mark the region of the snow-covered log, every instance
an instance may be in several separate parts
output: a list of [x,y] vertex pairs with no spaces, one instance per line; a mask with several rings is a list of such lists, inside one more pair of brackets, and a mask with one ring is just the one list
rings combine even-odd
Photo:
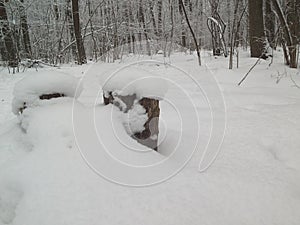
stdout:
[[78,79],[72,76],[63,73],[50,71],[45,71],[41,72],[37,72],[27,76],[16,84],[13,92],[14,96],[12,105],[12,109],[13,113],[17,115],[22,114],[25,109],[29,107],[32,107],[41,105],[42,101],[49,100],[55,98],[67,97],[76,98],[81,94],[82,88],[80,85],[78,87]]

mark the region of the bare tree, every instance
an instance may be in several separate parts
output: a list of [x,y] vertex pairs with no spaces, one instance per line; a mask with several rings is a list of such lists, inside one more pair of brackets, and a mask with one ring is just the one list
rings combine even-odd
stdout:
[[297,68],[297,46],[298,42],[299,26],[299,21],[297,9],[297,2],[299,6],[299,0],[287,0],[287,19],[288,25],[290,29],[292,41],[292,43],[289,47],[290,63],[290,67],[293,68]]
[[[145,37],[146,41],[147,54],[150,55],[151,55],[151,51],[149,42],[148,31],[146,28],[146,23],[144,11],[143,4],[142,0],[140,0],[139,3],[138,17],[139,23],[140,24]],[[141,39],[142,32],[140,32],[140,44],[142,41],[142,37]]]
[[274,49],[276,48],[275,33],[275,24],[276,20],[275,15],[272,9],[272,1],[270,0],[265,0],[265,20],[266,36],[269,44],[272,49]]
[[230,47],[229,64],[229,69],[232,69],[233,67],[233,57],[235,44],[236,36],[235,34],[239,31],[237,31],[237,27],[236,25],[238,17],[238,13],[239,1],[237,0],[235,0],[234,18],[232,26],[232,34],[230,36],[231,38],[230,43]]
[[12,67],[16,67],[18,64],[18,60],[14,43],[9,25],[6,9],[4,4],[4,0],[0,0],[0,12],[1,32],[0,32],[3,36],[2,39],[3,37],[5,48],[5,53],[7,54],[2,55],[3,59],[6,61],[8,61],[8,65]]
[[[285,16],[281,7],[278,1],[279,0],[272,0],[273,6],[280,21],[281,26],[283,31],[283,35],[288,49],[288,53],[289,54],[285,53],[285,57],[288,65],[293,68],[297,68],[297,47],[299,30],[299,19],[297,13],[297,8],[299,0],[297,0],[297,4],[294,2],[289,0],[287,9],[288,13],[287,17]],[[282,44],[285,45],[285,43]]]
[[181,5],[183,12],[185,16],[185,18],[191,33],[194,40],[194,45],[195,43],[198,58],[198,62],[201,67],[201,60],[200,49],[198,44],[197,39],[193,30],[193,28],[192,28],[188,17],[187,14],[185,7],[182,0],[179,0],[179,4]]
[[265,53],[265,35],[264,30],[263,9],[263,0],[248,0],[249,16],[249,25],[250,45],[251,57],[255,57],[266,58]]
[[24,5],[24,0],[20,0],[20,19],[21,27],[23,38],[24,46],[26,54],[26,58],[27,57],[31,58],[32,56],[31,44],[30,42],[29,29],[27,21],[27,17],[26,12]]
[[82,38],[81,33],[79,15],[79,11],[78,0],[72,0],[72,11],[73,17],[74,29],[76,41],[78,56],[78,64],[80,65],[86,63],[86,55]]

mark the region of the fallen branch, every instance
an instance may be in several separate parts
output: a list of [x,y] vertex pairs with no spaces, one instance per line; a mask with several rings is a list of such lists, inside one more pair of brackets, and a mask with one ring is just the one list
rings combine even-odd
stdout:
[[260,61],[267,51],[269,47],[268,47],[261,55],[257,60],[255,63],[249,70],[238,84],[238,86],[240,86],[250,73]]

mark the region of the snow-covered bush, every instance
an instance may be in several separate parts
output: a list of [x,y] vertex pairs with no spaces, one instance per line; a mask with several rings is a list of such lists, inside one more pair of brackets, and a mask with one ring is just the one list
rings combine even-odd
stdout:
[[13,113],[17,115],[21,113],[26,108],[40,105],[46,99],[56,98],[61,97],[67,97],[76,98],[80,95],[82,91],[82,87],[79,83],[78,79],[72,76],[60,72],[54,71],[40,71],[27,76],[16,84],[13,92],[14,98],[12,104],[12,109]]

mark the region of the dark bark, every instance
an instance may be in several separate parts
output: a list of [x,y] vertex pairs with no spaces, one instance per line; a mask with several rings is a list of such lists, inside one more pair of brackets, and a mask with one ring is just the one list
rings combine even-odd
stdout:
[[297,68],[297,50],[298,38],[299,22],[297,12],[296,1],[300,2],[298,1],[300,0],[288,0],[287,3],[287,21],[291,35],[292,41],[292,45],[288,46],[289,50],[290,60],[290,67],[293,68]]
[[232,27],[232,31],[230,43],[230,46],[229,69],[232,69],[233,67],[233,57],[235,44],[236,38],[236,34],[238,33],[236,23],[237,25],[237,22],[239,2],[238,0],[235,1],[234,14],[234,18]]
[[130,32],[128,38],[130,41],[131,44],[130,51],[131,49],[130,53],[134,53],[134,54],[136,53],[135,42],[136,38],[135,40],[135,34],[131,30],[130,26],[134,21],[134,17],[131,9],[131,5],[129,1],[128,4],[128,14],[129,20],[128,18],[129,23],[128,21],[129,24],[128,24]]
[[154,12],[153,2],[154,3],[153,1],[149,1],[149,5],[150,19],[151,19],[154,32],[155,35],[158,36],[158,32],[157,30],[155,17]]
[[198,58],[198,62],[200,66],[201,65],[201,61],[200,50],[197,40],[197,39],[194,32],[192,28],[189,20],[187,14],[185,7],[182,0],[179,0],[179,4],[181,5],[183,12],[185,16],[185,18],[189,28],[194,41],[194,45],[195,44]]
[[[75,39],[74,27],[72,14],[71,5],[71,0],[67,0],[66,13],[65,11],[68,25],[68,29],[70,34],[70,43],[72,43]],[[74,58],[77,58],[76,43],[75,45],[76,41],[75,43],[71,45],[71,51]]]
[[86,63],[86,55],[82,38],[81,33],[80,23],[79,16],[79,11],[78,0],[72,0],[72,11],[73,17],[74,29],[76,41],[77,50],[78,54],[78,64],[80,65]]
[[266,57],[261,55],[264,55],[265,51],[265,35],[264,30],[263,9],[263,0],[248,0],[249,16],[249,27],[250,43],[251,57],[264,58]]
[[1,53],[3,54],[2,57],[4,60],[4,61],[8,61],[8,65],[12,67],[17,67],[18,65],[18,60],[16,52],[17,52],[15,47],[8,21],[6,9],[4,4],[4,0],[0,0],[0,15],[1,27],[0,25],[1,32],[4,37],[3,37],[5,49],[6,50]]
[[271,48],[275,49],[276,48],[275,41],[275,15],[272,9],[272,4],[271,0],[265,0],[265,21],[266,33],[267,39]]
[[174,31],[174,8],[172,0],[169,0],[170,10],[171,25],[171,29],[170,36],[171,42],[169,46],[168,57],[170,57],[173,45]]
[[24,5],[23,6],[24,0],[20,0],[21,4],[20,5],[20,14],[21,26],[23,38],[23,41],[26,54],[26,57],[31,58],[32,58],[32,51],[31,46],[29,33],[29,29],[27,21],[27,17]]
[[[219,37],[219,32],[218,26],[216,23],[211,23],[212,42],[213,51],[213,55],[216,56],[220,56],[221,54],[221,41]],[[219,2],[215,0],[211,0],[213,1],[210,1],[211,11],[211,16],[219,22],[220,22],[219,17],[218,9],[219,5]],[[228,21],[228,25],[231,26],[231,18],[229,16]],[[229,34],[229,40],[231,40],[231,34]],[[229,27],[231,33],[231,27],[230,28]],[[229,11],[231,11],[230,9]]]
[[186,34],[184,23],[183,20],[184,22],[184,15],[182,6],[179,1],[179,12],[181,16],[181,30],[182,28],[181,37],[181,44],[184,49],[187,47]]
[[157,29],[158,33],[159,38],[160,37],[162,36],[162,31],[163,33],[162,28],[162,4],[163,4],[162,0],[158,0],[158,4],[157,2],[158,6],[158,31]]
[[126,42],[128,46],[128,52],[131,53],[132,53],[131,40],[131,30],[130,26],[131,22],[131,19],[129,15],[129,7],[131,6],[129,6],[127,1],[123,1],[124,15],[124,17],[127,23],[126,38]]
[[137,98],[135,94],[131,95],[123,96],[117,95],[118,99],[123,103],[125,103],[121,105],[126,105],[126,108],[122,108],[118,101],[114,101],[114,96],[112,92],[110,92],[103,95],[104,105],[112,104],[116,105],[120,110],[126,113],[136,104],[140,104],[144,108],[148,118],[144,125],[144,130],[133,134],[132,138],[136,140],[140,143],[144,145],[157,151],[158,149],[158,144],[159,124],[159,119],[160,113],[159,100],[148,98],[142,98],[136,103]]
[[158,144],[159,124],[159,118],[160,112],[159,101],[155,99],[147,98],[142,98],[139,102],[139,104],[143,106],[145,110],[148,117],[147,121],[144,125],[145,129],[141,132],[135,133],[134,135],[134,139],[135,139],[140,143],[144,145],[157,151],[158,149]]
[[[291,66],[289,67],[296,68],[297,66],[297,41],[298,35],[297,35],[299,27],[299,20],[297,20],[298,15],[296,14],[295,16],[296,6],[299,6],[299,0],[294,0],[297,1],[296,3],[290,0],[287,3],[287,10],[288,12],[287,19],[284,15],[281,7],[278,1],[276,0],[272,0],[273,6],[280,21],[281,26],[286,44],[287,45],[289,58],[286,57],[286,63]],[[285,56],[287,55],[286,53]]]
[[117,20],[114,8],[117,3],[113,3],[111,0],[110,4],[112,15],[113,22],[114,26],[113,25],[114,30],[113,37],[113,48],[114,46],[113,53],[113,60],[115,60],[119,58],[119,51],[118,47],[119,45],[118,28]]
[[[140,0],[139,3],[139,14],[138,18],[140,25],[141,23],[142,28],[146,41],[146,45],[147,53],[150,57],[151,54],[151,51],[149,41],[148,33],[146,28],[146,24],[144,12],[142,0]],[[140,40],[140,44],[142,39],[141,36],[141,32],[139,38]]]
[[90,19],[89,20],[91,32],[91,36],[93,41],[93,54],[95,59],[97,60],[97,44],[96,39],[94,35],[94,29],[92,20],[93,12],[92,14],[91,4],[90,0],[88,0],[87,5],[88,3],[88,10]]

